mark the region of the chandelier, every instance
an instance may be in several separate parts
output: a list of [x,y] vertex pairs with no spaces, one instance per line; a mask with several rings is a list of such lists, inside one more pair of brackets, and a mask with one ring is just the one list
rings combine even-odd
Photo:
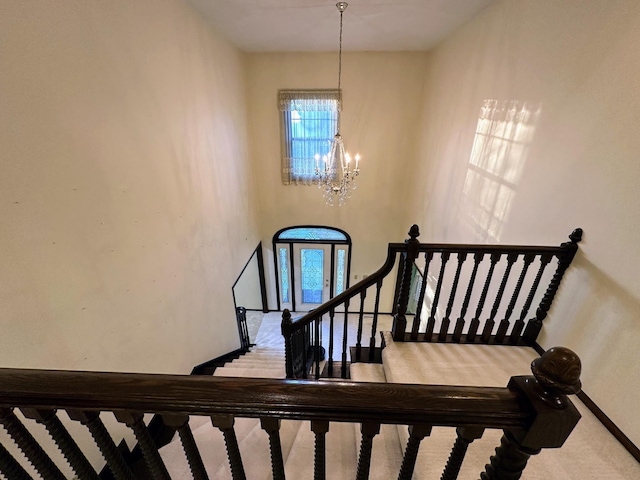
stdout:
[[[315,155],[316,165],[315,172],[318,186],[322,191],[327,204],[333,206],[337,202],[339,206],[343,206],[356,188],[356,178],[359,174],[359,154],[352,160],[351,156],[345,150],[343,140],[340,134],[340,121],[338,121],[337,131],[335,135],[328,155],[324,155],[321,160],[319,153]],[[341,83],[342,45],[343,13],[349,5],[345,2],[338,2],[336,6],[340,13],[339,61],[338,76],[338,91],[340,91]]]

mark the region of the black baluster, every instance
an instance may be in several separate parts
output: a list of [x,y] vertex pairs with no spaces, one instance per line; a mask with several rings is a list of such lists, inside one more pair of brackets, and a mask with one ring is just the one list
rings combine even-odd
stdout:
[[308,350],[312,344],[311,339],[311,325],[308,324],[303,327],[303,332],[301,336],[303,357],[302,360],[302,379],[308,379],[309,370],[307,360],[308,362]]
[[415,314],[414,322],[411,334],[411,340],[417,340],[418,336],[421,319],[421,315],[423,307],[424,299],[428,282],[428,271],[430,263],[433,257],[433,252],[425,252],[425,262],[420,290],[418,303],[417,308]]
[[456,429],[457,437],[440,480],[456,480],[458,477],[460,469],[470,443],[481,437],[484,431],[484,428],[478,427],[459,427]]
[[333,376],[333,370],[334,364],[333,360],[334,346],[334,324],[335,310],[331,309],[329,313],[330,319],[329,337],[329,342],[328,367],[328,376],[331,377]]
[[377,326],[379,307],[380,294],[382,286],[382,279],[379,279],[376,285],[376,295],[374,309],[374,313],[372,321],[371,333],[369,345],[369,361],[373,361],[376,345],[376,336]]
[[8,452],[4,446],[0,443],[0,472],[9,480],[33,480],[33,479],[12,455]]
[[454,303],[461,272],[462,266],[467,257],[467,253],[463,252],[457,254],[458,263],[451,290],[444,318],[442,322],[438,340],[443,343],[446,339],[450,323],[450,316]]
[[509,326],[509,321],[513,312],[516,302],[518,298],[526,275],[529,267],[535,258],[535,254],[526,254],[523,259],[524,265],[510,301],[505,313],[505,317],[500,322],[496,335],[495,342],[501,344],[503,343]]
[[[286,378],[290,379],[294,378],[292,342],[291,334],[292,326],[292,320],[290,311],[288,309],[284,309],[282,316],[281,328],[281,332],[284,338],[285,354],[285,362]],[[306,366],[306,358],[303,360]],[[306,357],[306,351],[304,356]]]
[[314,480],[326,480],[326,434],[329,429],[329,422],[327,421],[318,420],[318,421],[311,421],[311,429],[315,435],[314,462]]
[[236,317],[240,334],[241,342],[241,346],[242,350],[247,351],[251,347],[250,341],[247,324],[246,313],[246,308],[240,306],[236,308]]
[[533,300],[533,298],[539,286],[543,274],[547,266],[550,262],[553,256],[550,254],[543,254],[540,259],[540,266],[529,293],[521,312],[519,319],[515,323],[509,338],[510,343],[513,345],[517,345],[519,341],[521,332],[524,327],[524,320],[528,313]]
[[490,259],[491,263],[479,301],[476,310],[475,315],[470,324],[469,330],[467,334],[467,342],[472,344],[475,340],[479,324],[479,319],[484,307],[488,291],[496,265],[501,257],[501,253],[492,253]]
[[[321,374],[320,370],[321,352],[320,332],[321,330],[320,317],[314,320],[315,335],[314,344],[315,377],[316,381],[320,378]],[[330,355],[329,363],[332,364],[332,360]],[[331,318],[331,328],[333,324],[333,318]],[[332,352],[329,353],[332,355]]]
[[234,417],[230,415],[212,415],[211,419],[213,426],[219,429],[223,434],[228,456],[232,477],[233,480],[246,480],[246,477],[241,456],[238,445],[237,439],[234,428]]
[[577,228],[569,237],[572,242],[566,242],[560,245],[567,250],[558,258],[558,266],[550,283],[536,311],[536,317],[528,322],[523,335],[523,339],[528,345],[532,345],[536,340],[538,335],[541,330],[543,321],[546,317],[556,294],[565,271],[571,263],[577,251],[577,243],[581,241],[582,235],[582,229]]
[[367,480],[369,477],[371,458],[373,439],[380,431],[380,423],[363,423],[361,426],[361,443],[358,461],[356,480]]
[[360,291],[360,306],[358,324],[357,334],[356,353],[356,360],[359,361],[361,360],[361,344],[363,327],[364,305],[367,290]]
[[51,409],[45,410],[26,408],[21,409],[24,416],[31,419],[44,426],[75,473],[80,480],[98,480],[98,475],[67,430],[56,415],[55,411]]
[[107,464],[116,480],[135,480],[135,477],[126,462],[100,418],[98,412],[93,412],[70,409],[66,412],[72,420],[80,422],[87,427]]
[[402,274],[400,286],[400,292],[396,312],[394,316],[392,328],[392,333],[394,341],[404,341],[406,326],[406,312],[408,304],[409,295],[413,265],[418,255],[418,251],[420,244],[417,238],[419,235],[419,229],[417,225],[413,225],[410,229],[409,233],[410,239],[404,241],[407,247],[405,252],[403,253]]
[[266,431],[269,436],[271,462],[272,468],[272,476],[273,480],[285,480],[285,474],[283,457],[280,436],[280,420],[276,418],[270,418],[266,417],[260,419],[261,423],[261,428]]
[[162,415],[164,424],[177,430],[194,480],[208,480],[208,476],[198,448],[189,425],[189,415]]
[[518,253],[509,253],[507,256],[507,266],[501,283],[493,305],[489,319],[485,323],[484,329],[481,338],[484,343],[488,343],[495,323],[495,317],[502,299],[511,270],[518,257]]
[[430,342],[434,331],[436,318],[437,310],[445,273],[447,263],[450,257],[450,252],[442,252],[441,257],[441,266],[433,301],[431,308],[430,315],[428,319],[426,331],[425,332],[424,341]]
[[142,413],[136,412],[122,411],[124,412],[114,412],[115,417],[119,422],[124,423],[133,431],[142,452],[146,464],[154,480],[171,480],[156,446],[144,422],[144,417]]
[[460,342],[465,322],[465,318],[472,292],[479,265],[484,257],[484,253],[474,253],[474,265],[465,296],[461,309],[459,317],[456,322],[453,337],[453,342]]
[[346,379],[347,377],[347,353],[348,331],[348,319],[349,299],[347,299],[344,304],[345,311],[344,314],[343,335],[342,338],[342,357],[341,374],[341,378]]
[[495,449],[496,454],[490,457],[490,464],[485,465],[485,472],[481,473],[480,480],[517,480],[521,478],[524,469],[531,455],[537,455],[542,449],[529,449],[518,446],[509,432],[505,432],[501,439],[501,445]]
[[10,408],[0,408],[0,422],[25,456],[43,478],[55,480],[65,480],[64,475],[36,441],[28,430],[16,416]]
[[411,480],[415,466],[421,441],[431,433],[432,427],[424,425],[411,425],[409,428],[409,437],[405,451],[399,475],[397,480]]

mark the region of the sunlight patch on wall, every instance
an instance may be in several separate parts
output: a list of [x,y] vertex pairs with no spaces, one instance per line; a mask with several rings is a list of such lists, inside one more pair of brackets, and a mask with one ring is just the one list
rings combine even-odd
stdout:
[[484,242],[499,242],[512,205],[527,157],[529,148],[541,110],[539,105],[515,100],[505,101],[486,99],[480,111],[463,189],[460,210],[462,220],[475,239]]

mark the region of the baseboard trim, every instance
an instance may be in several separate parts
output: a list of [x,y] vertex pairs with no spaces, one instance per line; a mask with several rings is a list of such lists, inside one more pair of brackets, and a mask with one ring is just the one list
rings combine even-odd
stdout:
[[583,390],[576,395],[609,431],[625,448],[634,458],[634,459],[640,463],[640,450],[624,433],[596,404]]

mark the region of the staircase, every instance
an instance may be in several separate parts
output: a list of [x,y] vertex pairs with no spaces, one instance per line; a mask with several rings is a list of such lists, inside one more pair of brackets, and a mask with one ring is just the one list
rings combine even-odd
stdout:
[[[455,384],[496,386],[505,385],[511,376],[526,372],[537,353],[529,347],[435,344],[408,342],[394,343],[390,333],[384,333],[383,364],[353,363],[350,367],[350,380],[355,382]],[[640,466],[617,442],[579,400],[573,398],[583,418],[562,449],[547,450],[531,458],[524,476],[528,480],[558,478],[567,480],[640,478]],[[245,355],[217,369],[213,376],[226,377],[285,378],[283,341],[280,332],[280,315],[275,313],[265,316],[256,340],[256,346]],[[363,428],[360,424],[332,422],[326,436],[326,479],[351,480],[358,477],[358,461]],[[286,479],[314,479],[314,463],[309,461],[314,455],[315,436],[308,421],[282,420],[280,432]],[[270,468],[269,440],[258,419],[238,418],[234,425],[247,479],[270,480],[274,478]],[[403,462],[404,448],[410,438],[407,425],[383,425],[374,438],[371,455],[373,460],[368,479],[385,480],[398,478]],[[210,479],[232,480],[223,434],[205,417],[192,417],[190,424],[199,447]],[[455,429],[433,427],[420,447],[412,478],[418,480],[439,479],[456,439]],[[501,430],[488,429],[469,448],[459,474],[460,479],[478,478],[495,446],[500,444]],[[193,479],[178,437],[159,451],[172,479]],[[322,381],[340,381],[340,379],[326,379]]]
[[[255,342],[250,352],[216,369],[213,376],[220,377],[285,378],[284,353],[284,342],[280,330],[281,314],[268,314],[263,320]],[[361,424],[333,422],[326,436],[326,478],[338,480],[352,480],[356,478],[361,434]],[[308,421],[282,420],[280,434],[286,478],[293,479],[314,478],[314,463],[308,460],[314,458],[315,436]],[[268,480],[273,478],[270,466],[268,438],[258,419],[238,418],[234,425],[247,479]],[[196,442],[200,448],[209,479],[232,480],[232,474],[226,456],[224,439],[220,429],[214,428],[207,417],[196,417],[189,422]],[[396,477],[400,469],[403,453],[396,426],[383,425],[374,442],[372,457],[376,459],[375,469],[371,469],[369,478],[373,480],[385,480]],[[159,451],[172,479],[193,479],[180,442],[177,436],[172,442]],[[386,382],[382,365],[359,363],[353,365],[351,371],[351,381],[364,382]]]

